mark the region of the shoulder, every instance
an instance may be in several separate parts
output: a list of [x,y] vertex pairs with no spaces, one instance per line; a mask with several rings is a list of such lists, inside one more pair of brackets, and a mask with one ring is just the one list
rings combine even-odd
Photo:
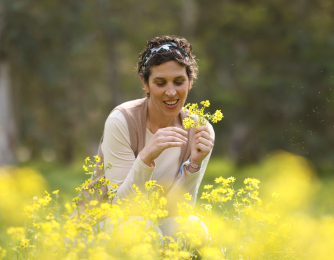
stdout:
[[122,109],[122,108],[127,110],[131,109],[135,109],[137,108],[145,105],[147,100],[149,99],[146,98],[141,98],[143,99],[139,99],[133,100],[123,103],[115,108],[116,109]]
[[107,133],[111,131],[117,130],[121,130],[121,132],[125,132],[124,131],[128,132],[128,128],[126,120],[124,116],[121,112],[121,111],[116,108],[116,109],[113,110],[106,120],[105,125],[105,132]]
[[141,98],[143,99],[138,99],[125,102],[119,105],[111,112],[106,121],[105,126],[106,127],[108,126],[109,128],[118,125],[126,126],[127,127],[128,114],[133,114],[133,110],[134,111],[140,112],[140,107],[146,106],[145,105],[147,98]]

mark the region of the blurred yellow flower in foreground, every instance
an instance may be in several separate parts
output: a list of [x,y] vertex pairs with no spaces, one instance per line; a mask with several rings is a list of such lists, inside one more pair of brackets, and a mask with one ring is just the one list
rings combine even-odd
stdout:
[[23,205],[28,203],[34,196],[40,197],[48,187],[45,178],[38,172],[30,168],[20,168],[9,166],[0,168],[0,223],[5,223],[11,225],[19,225],[23,223],[22,213]]
[[[49,260],[68,259],[157,259],[166,260],[195,259],[195,254],[207,260],[212,259],[298,259],[302,260],[327,259],[332,253],[334,232],[334,217],[330,215],[315,218],[308,215],[303,210],[311,201],[319,186],[312,169],[306,159],[284,152],[278,152],[248,172],[241,173],[247,178],[237,181],[235,177],[216,176],[214,183],[205,185],[201,196],[200,209],[195,208],[189,203],[195,199],[188,193],[183,195],[183,203],[177,203],[177,216],[175,220],[178,226],[174,237],[163,237],[158,229],[160,219],[168,217],[168,212],[164,207],[169,204],[162,188],[155,180],[146,182],[144,191],[133,185],[133,197],[120,200],[117,195],[118,185],[104,177],[94,184],[91,179],[86,180],[77,190],[87,189],[92,197],[89,201],[83,198],[86,210],[80,213],[73,219],[68,218],[73,209],[77,209],[81,199],[77,197],[62,207],[57,206],[59,191],[45,192],[43,181],[39,182],[40,187],[36,187],[36,182],[31,182],[32,187],[39,191],[38,196],[29,194],[29,200],[24,207],[24,215],[20,214],[21,222],[15,223],[10,219],[1,217],[0,241],[7,241],[0,248],[0,259],[45,259]],[[17,199],[24,199],[15,178],[25,176],[16,174],[10,175],[0,175],[2,189],[11,194],[11,203]],[[102,186],[111,185],[106,199],[112,199],[112,204],[98,197]],[[203,239],[203,222],[207,227],[210,238]],[[268,178],[249,178],[250,173],[260,173]],[[1,203],[0,208],[6,213],[11,212],[7,203]],[[135,209],[139,217],[134,219],[131,210]],[[21,171],[16,167],[6,171]],[[0,172],[5,172],[3,167]]]

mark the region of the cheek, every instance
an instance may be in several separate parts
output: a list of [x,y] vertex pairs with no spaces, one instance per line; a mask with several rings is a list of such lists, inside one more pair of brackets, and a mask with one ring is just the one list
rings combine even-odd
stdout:
[[151,94],[152,95],[158,98],[159,98],[164,95],[164,91],[165,92],[163,88],[159,88],[157,87],[151,86],[150,90],[152,91],[150,92]]
[[187,86],[183,88],[181,92],[183,97],[187,97],[189,90],[188,91],[188,86]]

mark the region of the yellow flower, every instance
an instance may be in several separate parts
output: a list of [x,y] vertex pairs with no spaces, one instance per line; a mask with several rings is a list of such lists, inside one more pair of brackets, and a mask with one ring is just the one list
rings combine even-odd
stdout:
[[185,200],[189,201],[193,199],[192,197],[193,196],[188,193],[184,194],[184,196]]
[[186,130],[187,129],[197,126],[196,125],[195,123],[191,118],[188,117],[184,118],[183,123],[183,124]]
[[190,105],[190,103],[188,103],[183,109],[183,111],[187,110],[187,109]]
[[237,178],[230,176],[232,177],[230,177],[226,180],[230,183],[234,183],[236,179]]
[[84,174],[90,175],[94,174],[94,172],[87,172]]
[[51,193],[55,194],[58,194],[59,192],[59,190],[56,190]]
[[205,209],[207,210],[211,210],[212,209],[212,205],[210,204],[205,204]]
[[217,123],[219,120],[220,122],[223,117],[223,113],[222,115],[221,110],[216,110],[215,114],[213,116],[212,121],[213,123]]
[[147,181],[145,184],[145,188],[146,190],[150,190],[152,187],[153,186],[155,185],[156,181],[154,180],[150,180],[151,181]]
[[118,187],[119,186],[115,183],[113,183],[111,187],[111,189],[117,189]]
[[29,244],[30,240],[26,238],[24,238],[23,240],[22,238],[20,245],[20,249],[23,249],[29,247]]
[[86,171],[88,171],[88,167],[87,169],[86,165],[83,165],[83,169]]
[[210,199],[211,195],[209,193],[205,192],[203,192],[201,198],[202,199]]
[[224,178],[220,176],[220,177],[215,179],[215,183],[220,183],[224,181],[225,179]]
[[117,193],[111,193],[109,190],[107,193],[109,199],[112,198],[114,198],[116,194]]
[[214,186],[212,185],[206,185],[205,184],[204,189],[210,189]]
[[78,203],[80,200],[80,198],[78,197],[76,197],[71,200],[75,203]]
[[91,206],[96,206],[98,203],[98,201],[96,200],[92,200],[90,203]]
[[90,158],[88,157],[86,157],[85,161],[86,165],[89,160],[90,162]]
[[242,188],[238,190],[237,196],[241,196],[243,194],[247,192]]
[[165,197],[161,197],[159,201],[160,205],[160,207],[161,207],[167,204],[167,199]]
[[22,240],[24,237],[24,228],[20,227],[11,227],[7,229],[7,234],[11,236],[13,240],[17,240],[15,241]]
[[102,162],[100,166],[99,164],[99,169],[102,170],[103,170],[103,164]]
[[41,228],[40,227],[39,225],[34,222],[33,223],[33,227],[37,229]]
[[97,155],[94,156],[96,162],[100,162],[101,158]]
[[207,101],[202,101],[201,104],[205,107],[209,107],[210,105],[210,104],[209,100],[205,100]]
[[92,194],[94,194],[94,189],[89,189],[89,193]]

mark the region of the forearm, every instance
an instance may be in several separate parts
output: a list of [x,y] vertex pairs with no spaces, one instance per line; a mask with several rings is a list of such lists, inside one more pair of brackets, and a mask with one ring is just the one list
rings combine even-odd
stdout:
[[198,171],[193,173],[188,170],[185,166],[182,167],[181,172],[177,179],[175,181],[172,187],[166,196],[167,202],[166,208],[169,212],[169,216],[173,216],[178,215],[177,203],[185,202],[184,194],[188,193],[192,196],[192,200],[186,202],[192,206],[195,206],[198,190],[206,170],[208,162],[211,156],[211,151],[203,161],[201,167]]
[[145,164],[141,159],[139,154],[134,163],[129,173],[126,177],[124,181],[119,187],[117,190],[116,194],[118,199],[129,198],[131,198],[136,195],[133,185],[137,186],[141,192],[145,193],[145,183],[150,180],[151,177],[154,170],[154,167],[150,167]]

